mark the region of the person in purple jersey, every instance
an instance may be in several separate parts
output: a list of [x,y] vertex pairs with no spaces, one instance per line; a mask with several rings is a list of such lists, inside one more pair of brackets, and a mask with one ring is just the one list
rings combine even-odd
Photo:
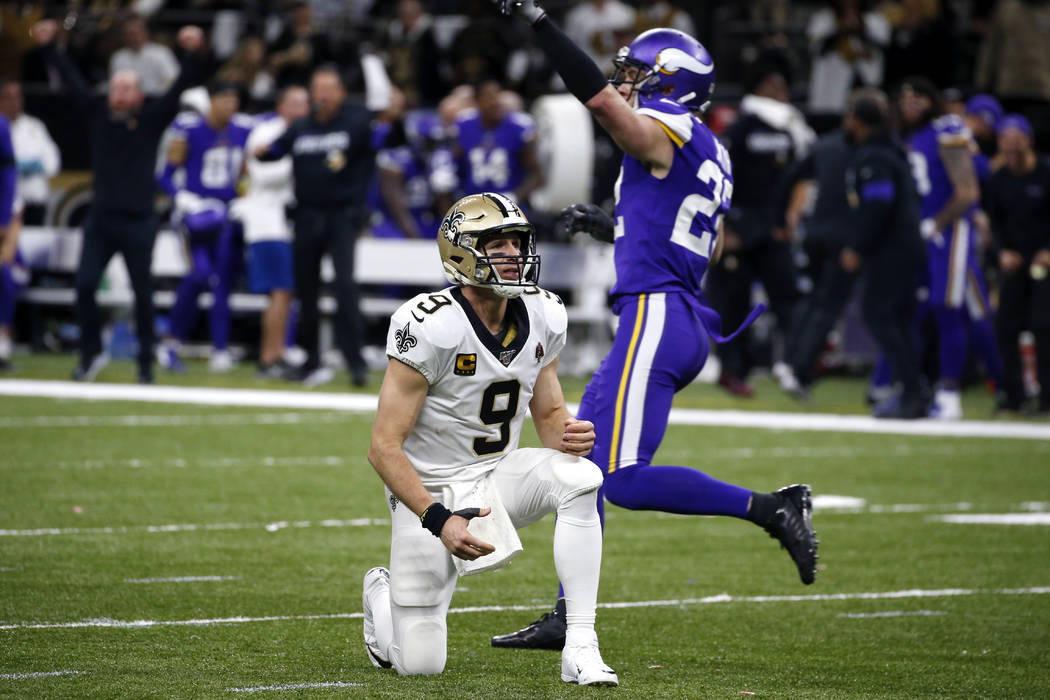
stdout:
[[238,114],[239,104],[238,86],[228,82],[216,82],[209,88],[210,106],[207,114],[185,113],[177,118],[171,128],[174,136],[159,183],[175,200],[173,220],[186,233],[191,257],[191,269],[179,284],[171,314],[170,332],[157,349],[159,365],[171,371],[184,370],[178,354],[180,344],[186,340],[197,314],[199,294],[207,289],[213,296],[209,317],[213,348],[208,367],[214,372],[232,370],[233,363],[228,350],[230,320],[228,299],[242,255],[243,242],[240,224],[228,217],[228,205],[237,195],[237,184],[241,174],[245,146],[253,124],[249,116]]
[[451,194],[457,182],[454,157],[448,147],[446,130],[437,114],[430,111],[418,110],[406,114],[403,121],[406,144],[380,150],[377,155],[379,208],[384,217],[382,222],[373,228],[373,236],[384,238],[436,238],[442,215],[452,204]]
[[475,86],[477,108],[464,111],[457,118],[453,128],[454,150],[459,164],[461,191],[466,194],[487,191],[499,192],[526,206],[532,193],[544,183],[544,177],[538,163],[535,146],[535,124],[528,114],[518,111],[507,111],[501,98],[502,86],[495,78],[483,78]]
[[17,247],[21,218],[20,208],[16,200],[17,166],[11,135],[10,124],[6,117],[0,114],[0,372],[11,369],[10,359],[12,348],[11,327],[14,315],[15,299],[18,289],[25,284],[25,273]]
[[955,421],[962,417],[960,382],[968,348],[965,316],[968,298],[978,293],[981,273],[976,253],[973,216],[980,195],[973,155],[977,148],[961,116],[945,114],[941,94],[930,81],[920,76],[903,81],[898,97],[898,107],[912,171],[921,200],[921,232],[928,245],[927,303],[936,323],[940,369],[937,390],[929,412],[932,418]]
[[[618,54],[614,84],[608,84],[599,68],[550,20],[534,0],[500,2],[504,14],[515,14],[532,24],[538,44],[558,70],[570,92],[583,103],[625,153],[618,183],[615,223],[606,221],[592,208],[576,204],[564,214],[598,237],[615,242],[616,284],[611,292],[620,322],[612,348],[587,387],[578,412],[595,424],[596,442],[590,458],[605,471],[604,496],[621,508],[701,515],[726,515],[751,520],[781,542],[794,560],[803,583],[812,583],[816,574],[817,542],[811,525],[811,487],[797,484],[772,493],[761,493],[720,481],[693,468],[650,464],[665,432],[673,395],[696,377],[707,358],[710,337],[723,342],[720,318],[701,298],[701,280],[711,260],[718,257],[721,223],[732,194],[732,173],[727,151],[696,115],[707,106],[714,83],[714,63],[697,40],[672,28],[645,31]],[[558,649],[564,645],[564,605],[560,599],[552,612],[520,631],[492,638],[493,646]],[[604,522],[603,500],[597,505]]]

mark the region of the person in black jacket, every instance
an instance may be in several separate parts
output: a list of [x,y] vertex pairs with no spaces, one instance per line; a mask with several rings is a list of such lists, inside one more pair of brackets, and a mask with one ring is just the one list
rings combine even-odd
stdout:
[[[803,155],[815,139],[802,114],[789,103],[786,70],[776,60],[764,59],[751,68],[747,94],[741,102],[739,116],[723,135],[732,161],[734,185],[731,208],[725,219],[724,254],[720,264],[710,267],[705,283],[705,292],[727,328],[738,328],[750,312],[752,282],[761,280],[776,318],[778,331],[786,339],[790,335],[800,294],[791,241],[782,238],[783,230],[775,227],[777,217],[775,193],[788,166]],[[745,337],[741,336],[720,346],[719,354],[723,369],[718,384],[734,395],[746,397],[753,393],[746,379],[753,363],[748,355]]]
[[335,294],[338,307],[336,334],[354,385],[363,386],[367,380],[367,371],[361,352],[365,324],[359,308],[359,296],[354,274],[354,257],[357,234],[367,220],[366,198],[375,158],[371,127],[372,116],[365,106],[349,101],[339,69],[333,66],[322,66],[313,73],[310,84],[312,111],[308,117],[295,122],[272,145],[259,147],[255,155],[261,160],[274,160],[291,153],[296,201],[294,252],[296,294],[300,303],[299,338],[309,359],[291,378],[312,386],[330,381],[333,375],[331,369],[322,366],[319,347],[319,299],[321,258],[327,252],[331,257],[335,274]]
[[1050,160],[1037,154],[1033,148],[1031,124],[1022,116],[1013,114],[1003,118],[998,127],[999,149],[1004,165],[992,174],[986,186],[986,203],[994,237],[1000,249],[1001,284],[996,328],[1003,360],[1005,399],[998,408],[1015,411],[1023,409],[1025,400],[1018,343],[1021,331],[1028,327],[1035,337],[1040,395],[1038,406],[1040,412],[1050,411],[1050,223]]
[[852,242],[841,252],[841,265],[846,272],[863,271],[862,312],[865,322],[880,348],[889,359],[894,373],[903,386],[900,396],[876,405],[873,412],[876,417],[917,418],[926,416],[929,395],[921,379],[913,326],[916,306],[916,292],[925,264],[925,244],[921,237],[919,200],[906,153],[890,133],[889,100],[881,90],[863,87],[851,95],[843,125],[857,146],[850,158],[846,172],[847,197],[853,212]]
[[[791,339],[787,344],[784,360],[790,371],[778,376],[782,389],[800,400],[807,400],[809,388],[813,382],[815,366],[828,336],[850,299],[857,275],[846,271],[840,265],[841,250],[848,244],[852,215],[846,194],[846,184],[843,177],[853,149],[845,129],[836,129],[819,139],[806,156],[790,166],[782,183],[780,227],[786,230],[782,237],[788,241],[796,238],[795,229],[801,223],[804,234],[802,245],[809,259],[813,288],[799,303]],[[809,199],[810,186],[816,189],[812,211],[803,218],[800,213]]]
[[54,20],[44,20],[33,27],[33,36],[39,44],[48,46],[47,58],[60,73],[72,92],[77,109],[89,123],[94,194],[83,230],[83,243],[76,278],[76,310],[81,329],[79,360],[72,377],[79,381],[92,381],[109,360],[101,345],[101,319],[95,295],[107,263],[119,251],[125,260],[135,296],[136,331],[138,336],[138,381],[151,384],[154,337],[154,317],[151,270],[152,253],[158,222],[154,210],[155,179],[154,172],[159,141],[178,110],[180,93],[203,79],[203,33],[199,27],[185,26],[179,32],[177,42],[186,55],[179,78],[163,96],[147,104],[136,74],[120,70],[111,77],[105,102],[98,99],[68,56],[54,48],[53,41],[59,27]]

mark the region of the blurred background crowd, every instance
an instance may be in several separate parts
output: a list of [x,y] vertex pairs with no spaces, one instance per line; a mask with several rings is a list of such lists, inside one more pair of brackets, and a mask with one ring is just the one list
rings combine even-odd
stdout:
[[[81,227],[91,212],[93,160],[91,124],[76,102],[70,74],[54,56],[74,65],[85,83],[103,95],[121,71],[133,71],[149,105],[172,88],[193,52],[203,87],[181,93],[179,116],[157,147],[156,225],[182,231],[191,249],[200,201],[180,208],[179,192],[194,190],[176,174],[191,161],[194,112],[215,130],[243,122],[237,162],[252,165],[298,154],[264,148],[290,123],[327,108],[318,76],[334,66],[334,99],[363,104],[372,123],[361,201],[345,202],[353,237],[433,238],[444,209],[461,193],[483,189],[506,192],[527,207],[545,241],[569,241],[552,226],[558,209],[532,199],[545,183],[559,178],[550,146],[564,126],[530,114],[543,98],[565,90],[526,28],[497,16],[488,0],[248,0],[114,0],[106,2],[0,2],[0,111],[11,123],[23,225],[64,229]],[[820,207],[820,151],[839,127],[851,90],[861,86],[881,87],[896,100],[902,85],[921,77],[932,109],[964,118],[992,173],[1002,169],[1031,180],[1028,193],[1044,207],[1050,192],[1038,154],[1050,147],[1050,3],[1043,0],[751,1],[546,0],[547,12],[611,75],[616,50],[650,27],[671,26],[696,36],[713,56],[717,72],[715,99],[704,120],[731,147],[736,183],[726,260],[711,276],[708,292],[725,317],[743,315],[756,298],[767,299],[776,325],[760,324],[741,342],[722,348],[719,382],[736,396],[750,396],[749,374],[757,368],[774,368],[784,388],[800,399],[846,341],[840,322],[851,294],[820,268],[842,248],[833,231],[847,226],[844,212]],[[267,175],[238,168],[240,186],[223,199],[223,217],[239,220],[245,230],[239,259],[254,250],[269,272],[221,280],[199,276],[176,290],[195,311],[198,292],[210,290],[217,296],[245,287],[270,298],[247,349],[265,376],[323,382],[315,340],[302,343],[302,333],[316,337],[316,289],[304,289],[323,254],[342,260],[336,275],[354,260],[293,205],[303,206],[303,166],[289,164],[288,230],[252,235],[250,215],[238,217],[233,203]],[[1004,274],[1020,270],[1038,283],[1041,250],[1050,252],[1050,218],[1008,221],[1007,200],[991,201],[982,177],[976,241],[991,307],[998,307]],[[1009,373],[1025,376],[1025,393],[1035,393],[1038,379],[1021,362],[1050,324],[1029,309],[1033,299],[1028,290],[1008,298],[1010,324],[993,341]],[[158,325],[161,365],[178,369],[182,347],[204,338],[215,370],[231,367],[226,338],[192,319],[179,321],[173,308],[170,325]],[[597,129],[578,175],[585,198],[611,211],[620,153]],[[340,314],[337,336],[354,383],[366,382],[361,351],[386,329],[356,314]],[[16,315],[0,323],[0,362],[8,363],[12,336],[38,350],[64,342],[34,320]],[[1007,393],[1001,369],[984,363],[967,369],[967,381],[992,380],[1003,408],[1018,409],[1025,397]],[[316,227],[317,245],[295,241],[292,264],[252,246],[263,241],[299,239],[304,226]],[[327,280],[342,307],[359,304],[353,281]],[[0,293],[13,297],[46,274],[31,266]],[[306,371],[285,366],[284,347],[295,346],[297,333],[308,357]],[[274,116],[285,124],[251,146],[248,134]],[[203,29],[203,46],[180,43],[180,30],[190,25]],[[81,348],[81,379],[102,348]],[[1002,236],[1028,226],[1023,252]],[[814,338],[799,330],[823,312]],[[45,37],[33,32],[42,20],[55,20]],[[272,271],[287,263],[294,266],[294,280]],[[391,285],[379,292],[396,297],[411,291]],[[153,379],[140,353],[140,381]],[[337,203],[312,202],[321,211]]]

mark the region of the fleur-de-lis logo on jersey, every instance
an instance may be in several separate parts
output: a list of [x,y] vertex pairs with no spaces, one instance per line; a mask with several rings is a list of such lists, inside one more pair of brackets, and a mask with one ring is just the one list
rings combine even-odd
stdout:
[[417,339],[410,333],[408,322],[404,327],[395,331],[395,337],[396,349],[399,354],[403,354],[409,349],[417,345]]

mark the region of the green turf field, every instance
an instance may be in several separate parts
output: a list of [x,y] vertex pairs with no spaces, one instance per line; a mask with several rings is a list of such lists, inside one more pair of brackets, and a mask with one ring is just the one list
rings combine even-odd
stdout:
[[[1050,695],[1050,529],[1043,525],[960,524],[939,520],[949,514],[1050,515],[1050,443],[1027,440],[969,439],[671,426],[657,461],[699,467],[718,477],[762,490],[804,480],[820,495],[865,499],[861,507],[820,509],[813,517],[821,540],[821,566],[815,586],[802,586],[787,555],[754,525],[726,518],[690,518],[609,508],[600,602],[598,625],[604,658],[621,676],[619,689],[576,688],[560,682],[558,654],[491,649],[487,637],[523,626],[551,603],[556,589],[551,552],[552,518],[522,532],[526,551],[507,569],[462,580],[452,609],[482,606],[496,609],[449,615],[449,666],[440,678],[404,678],[371,668],[361,643],[361,576],[388,558],[388,516],[380,482],[364,458],[372,417],[366,414],[4,397],[0,410],[0,697],[242,697],[539,698],[607,695],[628,698],[1041,698]],[[800,409],[763,381],[752,403],[726,398],[711,387],[690,387],[681,406],[861,412],[862,383],[836,379],[820,388],[812,405]],[[23,358],[21,377],[64,378],[70,358]],[[216,381],[195,365],[181,383],[282,388],[255,382],[247,370]],[[966,397],[968,417],[986,419],[992,400],[977,390]],[[107,369],[106,381],[131,380],[128,363]],[[566,381],[570,401],[578,398],[581,381]]]

